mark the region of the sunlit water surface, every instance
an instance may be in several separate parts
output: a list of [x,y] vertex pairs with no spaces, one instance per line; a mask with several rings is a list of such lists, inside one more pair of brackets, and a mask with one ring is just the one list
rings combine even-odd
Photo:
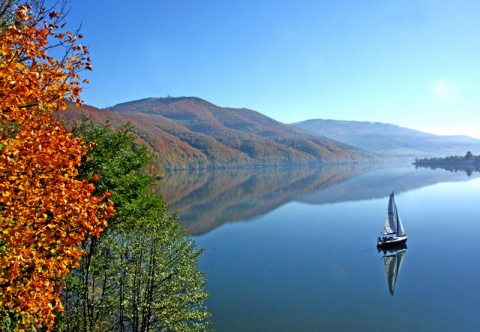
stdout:
[[[395,190],[404,177],[405,181],[441,176],[440,180],[432,180],[420,185],[407,186],[396,192],[396,204],[409,238],[403,260],[395,264],[396,274],[391,276],[392,265],[386,268],[386,253],[376,251],[376,239],[384,225],[388,199],[389,176],[377,176],[377,171],[357,175],[295,197],[272,209],[247,220],[230,221],[204,234],[194,236],[197,245],[206,249],[200,261],[200,269],[206,273],[207,289],[212,293],[206,304],[212,313],[212,328],[218,331],[440,331],[465,331],[478,330],[480,326],[480,180],[477,172],[472,176],[440,170],[397,170],[390,190]],[[371,191],[374,186],[382,186],[383,197],[362,196],[357,190]],[[348,198],[326,203],[325,195]],[[373,177],[384,181],[372,181]]]

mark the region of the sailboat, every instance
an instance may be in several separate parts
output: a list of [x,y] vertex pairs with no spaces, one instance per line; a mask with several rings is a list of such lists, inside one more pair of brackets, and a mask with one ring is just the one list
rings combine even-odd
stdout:
[[396,282],[401,268],[405,253],[406,253],[407,249],[405,243],[395,248],[391,248],[390,250],[386,249],[384,250],[384,254],[383,259],[390,293],[393,297]]
[[406,244],[407,238],[404,227],[398,214],[397,208],[394,199],[394,193],[392,192],[389,199],[387,214],[386,220],[382,236],[378,238],[377,243],[377,247],[381,248],[397,246],[397,245]]

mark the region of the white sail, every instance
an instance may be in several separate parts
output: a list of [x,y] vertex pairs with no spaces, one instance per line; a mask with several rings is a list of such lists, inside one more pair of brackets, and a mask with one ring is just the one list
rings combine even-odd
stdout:
[[[386,220],[384,228],[384,234],[396,234],[397,232],[397,221],[398,215],[396,207],[394,200],[394,196],[393,191],[390,195],[390,197],[388,207]],[[403,225],[402,228],[403,230]]]
[[398,228],[397,226],[397,236],[404,236],[406,235],[405,230],[402,223],[400,218],[397,213]]

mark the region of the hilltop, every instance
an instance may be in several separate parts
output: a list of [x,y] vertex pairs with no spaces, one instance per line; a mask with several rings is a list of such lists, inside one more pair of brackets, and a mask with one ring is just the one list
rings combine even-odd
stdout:
[[191,97],[150,98],[123,103],[104,109],[100,109],[90,106],[84,106],[77,108],[72,105],[64,112],[59,115],[60,119],[68,121],[78,120],[83,116],[90,117],[94,122],[104,123],[108,120],[111,125],[117,127],[129,121],[134,126],[138,142],[148,147],[158,155],[162,167],[166,169],[260,166],[273,165],[288,165],[325,164],[355,162],[375,158],[374,155],[332,140],[318,137],[300,129],[281,123],[252,110],[220,107],[199,98]]

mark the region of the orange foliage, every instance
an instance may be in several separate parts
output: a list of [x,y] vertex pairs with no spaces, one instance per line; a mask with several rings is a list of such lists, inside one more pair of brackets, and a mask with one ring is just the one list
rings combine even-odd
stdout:
[[[56,19],[61,14],[40,12],[32,16],[29,5],[18,7],[15,21],[5,30],[0,32],[0,273],[0,306],[19,313],[22,317],[16,329],[32,329],[32,325],[49,331],[55,319],[55,313],[62,310],[59,296],[64,279],[72,267],[77,266],[83,252],[78,246],[90,236],[98,236],[106,224],[106,218],[113,213],[113,203],[104,197],[92,196],[94,186],[86,181],[76,181],[77,167],[88,149],[81,140],[66,132],[62,124],[53,120],[50,115],[52,111],[66,108],[66,98],[79,103],[80,79],[77,73],[82,69],[91,69],[86,48],[76,44],[76,37],[69,32],[57,33]],[[59,61],[47,56],[47,46],[52,40],[65,46],[68,56]]]

